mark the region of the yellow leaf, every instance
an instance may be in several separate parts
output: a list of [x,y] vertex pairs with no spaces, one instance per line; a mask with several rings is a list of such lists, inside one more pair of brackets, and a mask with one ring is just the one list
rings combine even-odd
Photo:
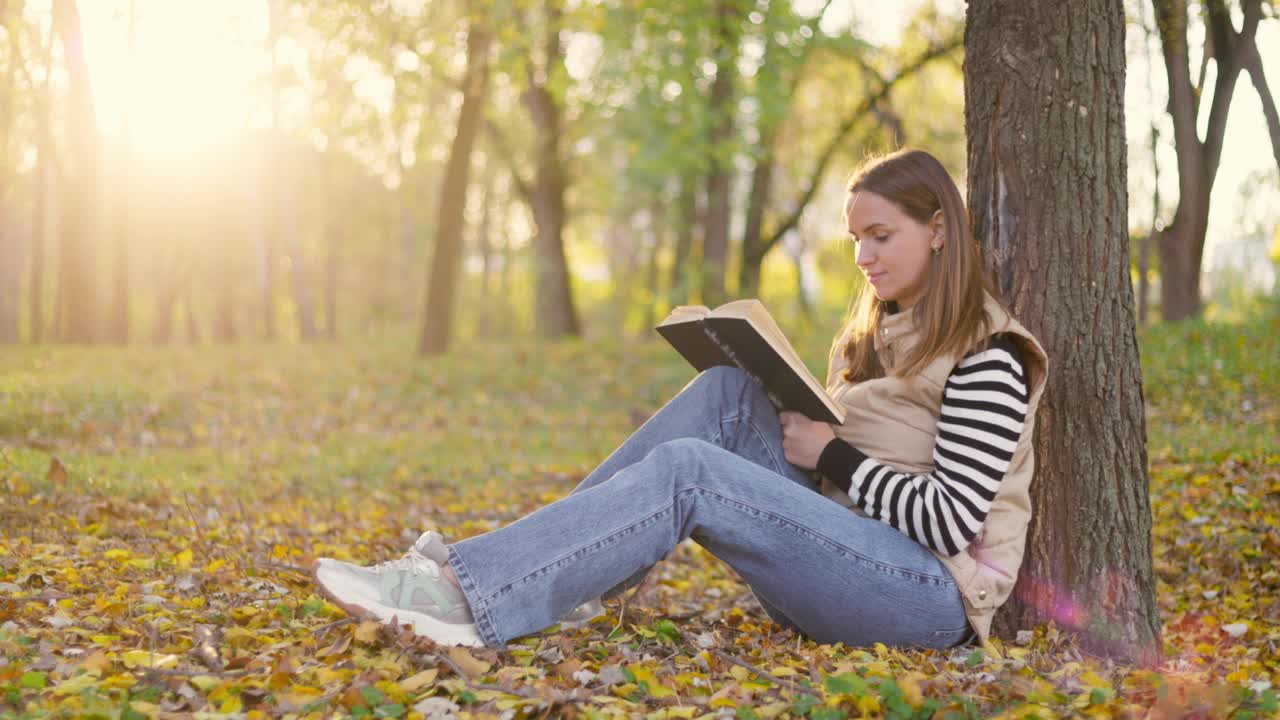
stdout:
[[448,651],[448,655],[451,660],[460,667],[465,674],[472,678],[485,674],[490,668],[492,664],[480,660],[476,658],[464,647],[451,647]]
[[778,666],[769,670],[770,674],[776,677],[787,677],[794,676],[798,674],[794,668],[783,666]]
[[649,689],[650,695],[655,698],[662,698],[674,695],[674,691],[662,685],[653,672],[651,668],[638,665],[627,666],[638,682],[644,682]]
[[412,693],[424,687],[433,683],[438,673],[438,669],[432,668],[422,671],[400,681],[399,685],[405,692]]
[[879,714],[880,711],[879,698],[873,695],[866,695],[858,699],[857,703],[857,707],[860,713],[865,717]]
[[1110,684],[1091,670],[1087,670],[1078,677],[1079,682],[1088,687],[1093,688],[1099,688],[1107,690],[1113,689]]
[[911,672],[902,677],[898,678],[898,685],[902,689],[904,697],[907,703],[914,707],[920,707],[925,701],[924,694],[919,683],[927,677],[923,674],[918,672]]
[[735,679],[740,682],[746,681],[750,677],[750,672],[744,668],[738,665],[735,665],[729,669],[729,674]]
[[215,559],[206,565],[204,569],[204,573],[211,573],[215,572],[225,565],[226,561],[223,559]]
[[124,560],[130,558],[132,555],[129,550],[120,548],[114,548],[103,553],[102,558],[109,560]]
[[714,697],[709,701],[709,706],[713,708],[726,707],[736,707],[736,702],[731,696],[721,696],[719,697]]
[[180,568],[186,569],[191,567],[194,559],[193,552],[189,549],[185,549],[174,555],[173,560],[174,564]]
[[90,673],[99,675],[110,669],[112,663],[109,657],[102,650],[95,650],[86,657],[79,663],[79,667]]
[[236,693],[224,700],[219,707],[219,712],[224,714],[239,713],[243,710],[243,703],[240,694]]
[[154,654],[148,651],[140,650],[126,651],[121,658],[127,668],[154,668],[169,669],[177,666],[179,659],[178,655],[168,654]]
[[1243,683],[1249,680],[1249,673],[1241,669],[1242,670],[1237,670],[1227,674],[1225,679],[1231,683]]
[[254,616],[258,614],[259,609],[252,606],[242,606],[231,609],[230,613],[233,619],[237,622],[242,624],[246,622]]
[[77,695],[81,692],[97,684],[98,680],[96,677],[88,673],[84,673],[71,678],[60,683],[53,690],[54,694],[59,695]]
[[372,644],[377,642],[379,632],[381,625],[378,621],[370,619],[361,622],[356,628],[354,634],[356,641],[367,644]]

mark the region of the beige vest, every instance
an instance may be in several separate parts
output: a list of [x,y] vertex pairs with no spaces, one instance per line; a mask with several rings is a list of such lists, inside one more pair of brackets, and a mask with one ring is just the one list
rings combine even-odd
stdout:
[[[994,612],[1010,596],[1022,560],[1031,508],[1029,492],[1034,466],[1032,442],[1035,414],[1045,386],[1048,363],[1046,354],[1036,339],[988,295],[983,306],[991,319],[991,333],[1011,333],[1020,341],[1030,386],[1027,420],[1009,466],[980,532],[966,550],[953,557],[935,553],[955,578],[966,605],[966,615],[983,643],[987,640]],[[851,384],[839,376],[847,364],[842,354],[846,338],[837,340],[828,364],[827,391],[847,410],[844,425],[836,427],[836,434],[869,456],[903,472],[919,474],[933,471],[933,453],[945,382],[960,357],[938,358],[913,379],[887,377]],[[904,358],[920,338],[909,311],[885,316],[874,345],[882,366],[889,368]],[[823,494],[858,512],[848,495],[823,478]]]

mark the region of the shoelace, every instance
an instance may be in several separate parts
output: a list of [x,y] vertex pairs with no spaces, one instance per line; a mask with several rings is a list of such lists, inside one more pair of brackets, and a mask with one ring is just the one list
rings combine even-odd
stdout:
[[414,575],[424,574],[432,578],[440,578],[440,572],[439,565],[414,550],[399,558],[375,565],[368,569],[373,573],[381,574],[392,571],[407,571]]

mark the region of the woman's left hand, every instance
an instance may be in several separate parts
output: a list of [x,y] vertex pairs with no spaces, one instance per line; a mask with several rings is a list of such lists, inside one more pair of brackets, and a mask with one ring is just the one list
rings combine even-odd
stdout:
[[779,416],[783,432],[783,447],[786,460],[792,464],[803,469],[814,469],[824,448],[835,436],[833,428],[830,424],[812,420],[800,413],[792,411],[782,411]]

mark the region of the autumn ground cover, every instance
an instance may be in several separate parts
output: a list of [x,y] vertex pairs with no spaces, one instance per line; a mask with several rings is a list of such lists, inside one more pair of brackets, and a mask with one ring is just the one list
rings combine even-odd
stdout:
[[[530,342],[477,345],[445,359],[422,360],[397,341],[311,346],[92,349],[28,347],[4,350],[0,366],[0,717],[294,716],[450,717],[526,716],[771,717],[1263,717],[1277,714],[1276,687],[1280,685],[1280,448],[1280,311],[1265,305],[1241,324],[1192,324],[1153,328],[1142,335],[1152,470],[1155,563],[1164,623],[1165,661],[1159,668],[1136,668],[1086,657],[1060,627],[1040,627],[979,649],[921,653],[815,644],[771,623],[730,570],[692,544],[681,546],[642,587],[589,627],[520,639],[503,651],[447,651],[408,635],[353,621],[314,593],[305,569],[320,554],[370,561],[395,557],[427,526],[458,538],[492,529],[560,496],[691,375],[661,344],[585,341],[545,346]],[[824,337],[800,344],[818,367]]]

